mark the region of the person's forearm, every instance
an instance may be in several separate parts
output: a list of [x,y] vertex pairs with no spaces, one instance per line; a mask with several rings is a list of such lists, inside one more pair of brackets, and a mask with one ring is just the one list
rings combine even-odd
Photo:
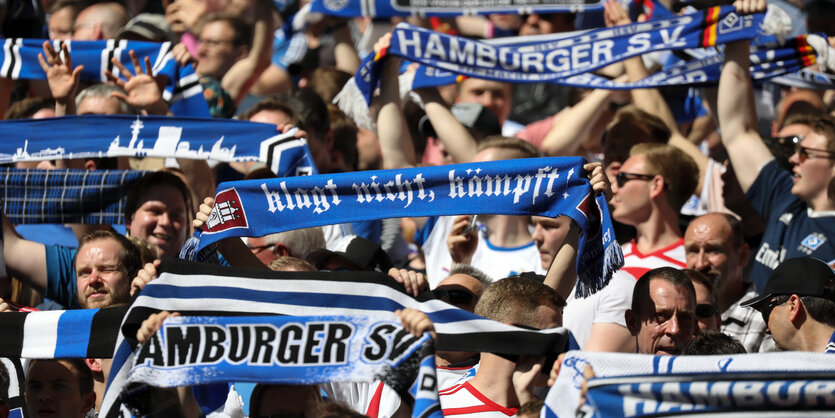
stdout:
[[554,289],[563,299],[567,299],[576,283],[577,275],[576,265],[579,245],[579,229],[572,220],[571,225],[562,245],[555,255],[549,268],[545,279],[544,284]]

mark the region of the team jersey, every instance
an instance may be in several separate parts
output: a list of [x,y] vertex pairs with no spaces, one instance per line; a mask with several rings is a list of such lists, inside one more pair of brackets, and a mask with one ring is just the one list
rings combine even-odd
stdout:
[[756,180],[749,189],[746,196],[765,221],[766,227],[760,244],[756,251],[752,253],[754,260],[749,280],[754,283],[759,292],[763,292],[765,284],[774,268],[786,259],[808,256],[830,263],[835,257],[835,247],[831,238],[835,236],[835,212],[823,212],[813,213],[806,204],[791,193],[793,183],[791,173],[781,168],[775,159],[761,169]]
[[624,264],[621,270],[631,275],[637,280],[644,274],[650,270],[662,267],[672,267],[682,269],[686,268],[686,264],[684,244],[684,239],[682,238],[669,246],[650,253],[644,254],[639,251],[634,239],[622,246],[624,257]]
[[465,418],[498,418],[515,417],[518,410],[517,408],[507,408],[497,404],[486,397],[477,390],[468,382],[465,382],[449,388],[445,390],[439,391],[439,395],[442,411],[445,417],[451,416]]

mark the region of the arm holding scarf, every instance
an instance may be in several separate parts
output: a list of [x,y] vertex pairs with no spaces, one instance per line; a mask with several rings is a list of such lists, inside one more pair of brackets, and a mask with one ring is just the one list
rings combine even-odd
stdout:
[[[379,100],[380,106],[377,117],[377,133],[381,150],[383,169],[396,169],[416,166],[416,159],[413,142],[405,120],[400,100],[399,81],[399,72],[401,61],[400,57],[389,57],[383,65]],[[380,38],[374,46],[375,54],[384,56],[391,40],[391,33],[387,33]]]
[[[727,150],[738,180],[743,192],[747,192],[757,177],[762,166],[773,157],[757,131],[757,121],[753,90],[749,68],[749,40],[741,40],[727,45],[724,52],[725,60],[719,81],[717,110],[720,128],[722,133],[722,142]],[[739,0],[734,4],[742,15],[759,12],[765,9],[765,0]]]
[[[708,159],[699,148],[682,135],[671,111],[658,89],[650,88],[629,90],[635,103],[638,108],[658,117],[663,121],[671,133],[668,143],[680,149],[693,158],[699,169],[697,187],[694,194],[700,197],[708,164]],[[621,4],[611,0],[607,0],[604,4],[606,23],[607,27],[614,27],[632,24],[628,15]],[[647,78],[649,73],[640,55],[624,60],[624,65],[629,81],[634,82]],[[637,19],[640,23],[643,15]]]

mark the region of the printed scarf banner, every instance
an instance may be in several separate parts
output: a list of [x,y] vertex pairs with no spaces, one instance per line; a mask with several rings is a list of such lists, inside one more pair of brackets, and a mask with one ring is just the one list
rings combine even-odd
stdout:
[[[228,317],[278,315],[305,317],[326,315],[354,317],[387,314],[408,307],[424,311],[435,324],[437,337],[435,349],[449,351],[482,351],[526,355],[546,355],[566,351],[568,332],[561,328],[539,331],[530,331],[489,320],[459,309],[424,294],[417,300],[404,292],[402,285],[385,275],[373,272],[279,272],[216,266],[165,258],[158,269],[159,278],[149,283],[134,301],[123,320],[113,356],[113,364],[100,416],[117,417],[122,410],[117,398],[127,384],[130,368],[136,363],[135,336],[141,322],[153,313],[165,310],[187,316],[224,316]],[[423,405],[415,414],[427,414],[437,407],[437,394],[434,390],[421,390],[418,386],[416,404]],[[388,343],[410,341],[410,334],[391,328]],[[435,369],[426,352],[422,354],[420,363],[414,363],[415,369]],[[383,379],[393,387],[405,385]]]
[[[830,413],[835,404],[833,393],[835,386],[835,356],[823,353],[795,352],[699,356],[657,356],[633,354],[597,353],[570,351],[563,360],[558,378],[548,393],[542,417],[628,417],[705,414],[710,416],[737,417],[743,412],[758,416],[824,416]],[[585,405],[578,410],[581,386],[586,366],[591,366],[595,376],[589,379]]]
[[803,89],[820,90],[824,90],[835,89],[835,75],[820,72],[807,69],[777,77],[771,80],[774,83],[789,87],[794,87]]
[[368,104],[379,82],[382,58],[390,54],[418,63],[467,76],[506,82],[523,83],[551,82],[555,80],[595,70],[615,62],[650,52],[665,50],[705,47],[757,37],[766,14],[739,16],[733,7],[724,6],[666,19],[655,20],[618,27],[592,30],[573,37],[535,36],[529,41],[516,42],[511,46],[499,46],[466,38],[443,34],[405,24],[398,25],[393,33],[390,49],[383,53],[366,58],[353,79]]
[[[144,68],[144,57],[150,57],[154,76],[163,75],[167,77],[163,98],[168,102],[172,113],[179,116],[209,117],[208,105],[203,97],[203,89],[192,65],[180,66],[173,57],[172,50],[173,46],[170,42],[158,43],[121,40],[123,41],[109,40],[105,41],[51,41],[55,50],[60,52],[62,43],[67,45],[74,67],[84,65],[81,75],[82,79],[97,82],[105,82],[109,81],[105,73],[106,69],[118,77],[120,73],[118,68],[110,61],[114,57],[131,70],[133,66],[128,51],[133,50]],[[0,38],[2,45],[0,52],[0,77],[15,79],[46,80],[46,76],[38,60],[38,54],[43,52],[43,39]]]
[[278,176],[290,176],[317,173],[316,168],[305,140],[295,138],[296,129],[277,135],[275,125],[243,121],[209,118],[176,118],[159,116],[85,115],[31,120],[27,119],[0,121],[3,140],[0,144],[0,163],[82,158],[123,157],[150,157],[204,159],[226,162],[239,161],[263,162]]
[[427,334],[419,338],[402,329],[399,318],[392,314],[379,314],[371,316],[322,316],[168,317],[161,328],[149,341],[137,347],[128,383],[140,382],[159,387],[172,387],[233,381],[242,381],[281,384],[315,384],[329,382],[352,382],[381,380],[382,375],[397,367],[431,339]]
[[538,13],[559,13],[601,10],[603,6],[601,0],[508,0],[504,1],[486,0],[475,2],[462,0],[313,0],[311,11],[328,15],[344,17],[372,17],[385,18],[399,16],[440,16],[447,17],[478,14],[483,15],[498,13],[523,14]]
[[198,252],[210,244],[229,237],[258,236],[295,229],[332,224],[398,217],[473,214],[533,215],[553,217],[568,216],[575,220],[584,232],[580,244],[578,296],[585,297],[603,287],[622,263],[622,255],[614,236],[605,199],[601,196],[595,199],[582,167],[585,160],[579,157],[510,160],[394,170],[384,170],[265,180],[230,182],[219,184],[215,206],[200,237]]
[[[689,61],[681,61],[661,71],[652,74],[644,79],[634,82],[619,82],[589,72],[551,81],[552,83],[583,88],[595,88],[629,90],[637,88],[649,88],[671,86],[714,84],[718,83],[724,56],[720,53]],[[809,46],[805,36],[790,39],[784,45],[773,47],[752,47],[750,71],[753,79],[757,81],[767,80],[788,73],[798,71],[817,62],[814,49]],[[406,85],[410,85],[409,90],[453,84],[460,82],[461,76],[455,73],[422,65],[412,73],[406,73],[401,76]]]
[[90,224],[124,224],[124,206],[131,187],[145,175],[145,171],[109,170],[94,170],[60,169],[48,170],[0,168],[0,175],[4,180],[0,185],[0,198],[2,198],[2,212],[14,225],[47,223],[56,224],[73,223]]

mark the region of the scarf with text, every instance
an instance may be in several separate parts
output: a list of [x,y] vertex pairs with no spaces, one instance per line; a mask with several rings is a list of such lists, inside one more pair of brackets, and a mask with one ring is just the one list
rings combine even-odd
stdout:
[[[158,270],[159,278],[149,283],[133,302],[124,318],[113,355],[113,363],[101,412],[103,417],[115,417],[122,411],[119,396],[130,378],[130,370],[137,362],[137,355],[156,354],[153,344],[136,352],[135,334],[143,320],[153,313],[165,310],[187,316],[220,316],[229,317],[275,315],[307,317],[324,315],[350,317],[386,314],[408,307],[425,312],[434,323],[437,337],[435,349],[449,351],[481,351],[525,355],[548,355],[566,350],[568,340],[567,330],[561,328],[539,331],[530,331],[489,320],[459,309],[423,294],[417,299],[405,294],[401,285],[386,275],[373,272],[279,272],[226,267],[168,259],[164,259]],[[415,416],[427,416],[437,409],[437,393],[430,377],[425,377],[418,388]],[[411,335],[391,326],[379,331],[386,333],[384,350],[409,347],[421,340],[412,341]],[[435,369],[429,353],[420,351],[408,368]],[[412,380],[392,379],[398,373],[385,373],[382,380],[394,388],[404,389],[412,385]],[[166,354],[171,361],[191,360],[187,356]],[[276,370],[271,369],[269,373],[261,373],[259,379],[271,379]],[[252,347],[258,346],[257,336],[244,337],[242,333],[239,338],[250,338]],[[219,338],[217,334],[205,332],[197,338]],[[218,353],[204,349],[197,359]],[[295,372],[287,369],[285,376],[289,381]],[[334,327],[334,338],[344,335]],[[371,343],[360,339],[357,344]],[[307,320],[308,327],[316,320]],[[313,367],[320,372],[326,369]],[[422,387],[430,385],[431,390]],[[383,344],[382,340],[372,339]]]
[[229,237],[258,236],[295,229],[331,224],[355,222],[385,218],[471,214],[533,215],[552,217],[569,216],[582,228],[577,269],[579,273],[577,295],[584,298],[602,288],[622,263],[622,254],[614,236],[604,196],[595,197],[582,167],[585,160],[579,157],[523,159],[392,170],[369,171],[288,178],[230,182],[219,184],[215,206],[200,236],[197,253],[210,244]]
[[[625,90],[671,86],[694,85],[714,85],[718,83],[724,58],[723,54],[718,53],[687,61],[682,60],[641,80],[633,82],[619,82],[590,72],[554,80],[551,83],[584,88],[618,89]],[[758,81],[768,80],[789,73],[793,73],[817,62],[816,51],[806,42],[807,37],[816,35],[805,35],[788,40],[780,45],[762,43],[758,45],[752,45],[750,57],[751,62],[750,71],[753,80]],[[456,73],[427,66],[421,64],[416,71],[405,73],[400,77],[408,90],[454,84],[461,81],[461,75]]]
[[[56,51],[61,51],[62,43],[67,45],[74,66],[84,65],[81,75],[82,79],[97,82],[109,82],[105,72],[109,71],[118,77],[120,73],[118,68],[110,60],[115,57],[127,68],[133,68],[128,51],[133,50],[140,62],[144,62],[144,57],[150,57],[154,76],[163,75],[167,78],[162,97],[168,102],[172,113],[179,116],[209,117],[208,106],[203,96],[203,89],[192,65],[180,66],[174,58],[172,52],[173,44],[169,42],[159,43],[121,40],[123,41],[108,40],[106,41],[50,41]],[[38,60],[38,54],[43,52],[43,39],[0,38],[2,45],[0,52],[0,77],[15,79],[46,80],[46,76]]]
[[398,16],[439,16],[448,17],[465,15],[503,13],[517,14],[574,13],[582,11],[602,10],[602,0],[510,0],[506,1],[484,0],[477,2],[462,0],[323,0],[313,0],[311,11],[328,15],[343,17],[369,17],[386,18]]
[[279,177],[316,173],[316,168],[305,140],[293,137],[298,130],[293,129],[284,134],[277,134],[275,125],[226,119],[178,118],[160,116],[86,115],[55,118],[0,121],[0,129],[4,134],[4,140],[0,145],[0,163],[65,159],[115,157],[149,157],[203,159],[225,162],[242,161],[262,162]]
[[375,91],[379,87],[385,57],[392,55],[462,77],[474,77],[512,83],[558,82],[563,79],[593,71],[619,61],[649,52],[709,47],[744,39],[751,39],[763,35],[761,28],[766,21],[773,21],[782,11],[769,9],[769,13],[739,16],[731,6],[722,6],[684,15],[614,27],[575,32],[499,39],[487,42],[439,33],[402,23],[394,29],[390,47],[377,54],[370,54],[363,59],[357,72],[334,99],[338,107],[364,127],[374,126],[368,115],[368,109]]
[[[331,382],[363,382],[384,381],[399,394],[419,395],[419,401],[433,401],[431,406],[421,405],[414,417],[442,416],[438,404],[432,340],[427,333],[418,338],[403,329],[398,318],[392,314],[376,314],[364,316],[317,316],[171,317],[165,320],[161,329],[147,342],[137,347],[127,384],[143,383],[157,387],[171,387],[230,382],[255,382],[267,384],[315,384]],[[429,368],[420,366],[425,362],[431,364]],[[412,386],[419,391],[411,392]]]
[[[557,380],[548,393],[542,417],[627,417],[704,414],[709,416],[736,417],[743,411],[761,416],[822,416],[823,411],[831,411],[835,384],[835,356],[823,353],[795,352],[698,356],[656,356],[637,354],[598,353],[571,351],[563,359]],[[584,406],[578,409],[585,368],[590,365],[595,375],[588,380]]]
[[51,170],[0,168],[0,176],[4,179],[0,186],[0,197],[2,197],[2,213],[14,224],[37,224],[46,223],[59,224],[70,223],[93,224],[124,224],[124,207],[128,193],[132,186],[147,173],[143,171],[58,169]]

